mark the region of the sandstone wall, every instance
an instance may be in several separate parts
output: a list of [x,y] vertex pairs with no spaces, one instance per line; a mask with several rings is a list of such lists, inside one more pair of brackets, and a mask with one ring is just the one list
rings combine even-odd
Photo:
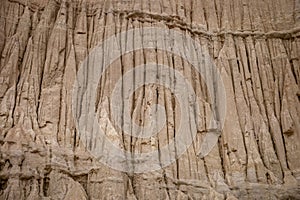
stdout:
[[[37,0],[1,0],[0,5],[0,147],[0,199],[237,199],[300,199],[300,161],[300,33],[300,2],[296,0],[255,0],[251,1],[241,0],[122,0],[118,1],[92,0],[83,1]],[[181,119],[176,100],[169,89],[155,85],[139,88],[132,98],[132,114],[136,122],[143,124],[147,122],[147,110],[151,104],[158,103],[166,107],[167,124],[159,134],[148,139],[139,139],[125,135],[119,130],[115,129],[111,119],[109,105],[111,92],[118,79],[135,65],[153,62],[167,65],[181,72],[195,88],[200,108],[196,139],[184,154],[175,162],[160,170],[140,174],[120,172],[98,162],[86,149],[76,128],[72,112],[72,90],[77,71],[86,57],[92,49],[114,34],[134,28],[144,29],[146,27],[157,27],[175,30],[192,37],[207,51],[220,72],[225,86],[227,113],[225,123],[217,144],[208,155],[200,159],[197,155],[207,131],[208,121],[211,114],[210,99],[205,83],[183,58],[158,50],[144,49],[126,54],[116,60],[101,79],[98,89],[96,105],[100,123],[108,138],[125,150],[133,152],[145,152],[160,148],[176,135],[176,123]]]

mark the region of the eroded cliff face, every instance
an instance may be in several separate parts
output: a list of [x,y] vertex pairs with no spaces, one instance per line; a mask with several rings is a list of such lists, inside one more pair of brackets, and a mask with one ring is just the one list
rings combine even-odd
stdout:
[[[300,2],[291,0],[245,1],[213,0],[179,0],[103,1],[89,0],[80,2],[74,1],[2,0],[0,7],[0,51],[1,55],[0,78],[0,199],[237,199],[258,199],[262,198],[275,199],[300,199],[300,105],[299,101],[300,93],[299,85],[300,81]],[[206,134],[211,112],[209,95],[205,84],[200,75],[191,70],[190,64],[180,57],[167,52],[153,49],[143,49],[128,53],[117,59],[105,73],[98,87],[97,104],[98,121],[108,138],[121,148],[131,152],[145,152],[160,148],[176,136],[176,125],[180,119],[176,98],[168,88],[150,84],[133,92],[131,111],[134,119],[139,124],[147,124],[149,106],[157,103],[165,107],[167,122],[164,128],[156,135],[146,139],[140,139],[126,135],[115,127],[110,115],[109,103],[112,89],[120,77],[134,66],[151,62],[168,65],[182,73],[195,89],[200,107],[196,139],[183,155],[177,161],[162,169],[152,172],[135,174],[117,171],[97,161],[82,142],[74,121],[72,106],[72,91],[77,71],[91,50],[113,34],[136,28],[142,30],[146,27],[156,27],[175,30],[190,36],[209,52],[210,57],[219,70],[226,89],[226,98],[223,103],[227,106],[225,123],[217,143],[209,154],[200,158],[197,155]]]

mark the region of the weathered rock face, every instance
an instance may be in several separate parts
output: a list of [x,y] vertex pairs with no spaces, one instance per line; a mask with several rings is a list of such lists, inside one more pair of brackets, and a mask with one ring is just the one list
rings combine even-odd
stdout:
[[[161,0],[121,1],[88,0],[84,2],[52,0],[2,0],[0,7],[0,51],[1,55],[0,74],[0,199],[234,199],[238,198],[245,199],[300,199],[300,87],[300,2],[288,0],[249,1],[205,0]],[[112,90],[120,77],[134,66],[150,63],[164,64],[182,73],[194,88],[199,106],[198,121],[192,123],[197,123],[197,134],[192,144],[178,160],[155,172],[139,173],[122,172],[110,168],[97,160],[87,149],[81,138],[73,116],[72,101],[72,91],[77,71],[92,49],[114,34],[135,28],[142,30],[147,27],[158,27],[180,32],[200,43],[202,48],[207,51],[222,77],[226,92],[225,102],[227,109],[225,123],[216,145],[208,154],[201,158],[197,156],[209,127],[209,116],[212,115],[210,95],[203,80],[182,57],[156,49],[143,49],[127,53],[113,62],[101,79],[98,89],[96,105],[99,123],[110,140],[121,148],[129,152],[148,152],[162,147],[175,137],[180,117],[176,98],[168,88],[152,84],[141,87],[133,93],[131,111],[135,122],[142,124],[149,122],[149,107],[157,103],[165,107],[167,124],[157,135],[144,139],[129,136],[114,127],[109,105]]]

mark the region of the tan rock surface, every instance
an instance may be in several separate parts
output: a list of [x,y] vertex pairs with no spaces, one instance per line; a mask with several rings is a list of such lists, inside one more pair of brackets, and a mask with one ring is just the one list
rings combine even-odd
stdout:
[[[300,199],[300,15],[300,2],[296,0],[237,1],[223,0],[85,0],[1,0],[0,7],[0,199],[267,199]],[[98,162],[86,149],[82,142],[75,124],[72,111],[72,91],[77,71],[91,50],[111,35],[134,28],[144,29],[146,27],[158,27],[175,30],[190,36],[201,44],[207,51],[220,72],[225,86],[227,111],[224,127],[216,145],[209,154],[201,158],[197,156],[208,127],[210,113],[210,98],[203,80],[191,68],[190,64],[180,57],[159,50],[145,49],[128,53],[116,60],[106,72],[98,87],[97,108],[99,123],[110,140],[121,148],[133,152],[145,152],[158,149],[174,137],[179,115],[175,100],[170,90],[160,86],[150,85],[135,90],[132,106],[132,114],[137,123],[146,124],[149,106],[158,103],[164,106],[167,114],[167,124],[159,134],[148,139],[139,139],[126,135],[113,126],[109,105],[111,92],[118,79],[133,66],[151,62],[167,65],[183,73],[195,89],[200,105],[197,139],[177,161],[162,169],[152,172],[137,174],[120,172]]]

